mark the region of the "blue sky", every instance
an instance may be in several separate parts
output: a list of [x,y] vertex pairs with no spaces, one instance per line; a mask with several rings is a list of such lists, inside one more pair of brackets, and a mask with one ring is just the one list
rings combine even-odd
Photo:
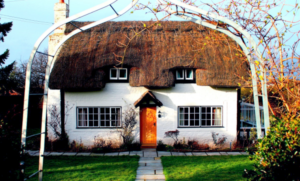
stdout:
[[[0,12],[0,23],[13,21],[13,25],[12,30],[5,39],[5,42],[0,42],[0,53],[4,52],[6,48],[10,50],[10,56],[6,63],[7,64],[13,61],[26,61],[28,60],[34,44],[41,34],[51,26],[54,20],[54,4],[60,0],[4,0],[5,7]],[[107,1],[108,0],[70,0],[70,16],[74,15],[82,11]],[[141,11],[136,11],[132,14],[129,12],[114,20],[119,21],[134,20],[139,21],[137,20],[147,21],[154,17],[145,10]],[[114,14],[113,10],[111,8],[107,8],[82,18],[78,21],[95,21]],[[116,10],[119,11],[129,4],[133,0],[120,0],[113,5]],[[48,46],[48,39],[46,39],[39,50],[44,51]],[[196,2],[208,3],[217,2],[220,0],[200,0]],[[139,3],[147,4],[149,1],[155,4],[157,0],[140,0]],[[299,0],[288,0],[289,3],[293,4]],[[299,26],[294,27],[295,28],[298,32]],[[173,20],[181,20],[173,17]]]
[[[5,42],[0,42],[0,53],[5,51],[5,49],[10,49],[10,55],[6,63],[7,64],[13,61],[26,61],[28,60],[34,44],[41,34],[51,26],[54,20],[54,4],[60,1],[58,0],[5,0],[4,3],[5,7],[0,12],[0,23],[13,21],[13,25],[12,30],[5,39]],[[70,0],[70,16],[74,15],[82,11],[107,1],[108,0]],[[116,21],[135,20],[141,20],[146,21],[154,17],[148,13],[146,14],[147,11],[136,11],[132,14],[130,12],[116,19]],[[101,19],[110,15],[115,14],[111,8],[107,8],[82,18],[78,21],[93,21]],[[130,0],[120,0],[112,6],[118,11],[119,11],[129,4]],[[42,51],[47,48],[48,41],[46,39],[39,50]],[[149,0],[140,0],[139,2],[147,3]],[[68,0],[64,1],[68,3]],[[150,0],[156,3],[156,1]],[[35,21],[28,21],[33,20]]]

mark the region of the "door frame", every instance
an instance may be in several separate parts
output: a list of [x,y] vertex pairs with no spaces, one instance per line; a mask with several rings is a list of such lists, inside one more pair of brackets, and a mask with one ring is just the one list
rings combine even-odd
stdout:
[[[139,116],[140,124],[140,138],[141,148],[156,148],[157,144],[157,132],[158,128],[157,130],[158,124],[157,125],[158,119],[158,115],[157,113],[158,107],[153,105],[149,105],[147,106],[140,106],[140,112]],[[141,113],[143,108],[147,108],[149,107],[154,107],[156,108],[156,112],[154,113],[156,113],[155,118],[156,116],[156,128],[155,133],[156,135],[155,146],[143,146],[142,143],[142,127],[143,123],[142,125]]]

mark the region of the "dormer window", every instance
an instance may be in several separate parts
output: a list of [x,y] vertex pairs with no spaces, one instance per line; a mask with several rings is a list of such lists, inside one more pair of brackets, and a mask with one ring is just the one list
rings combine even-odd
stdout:
[[110,80],[127,80],[127,68],[111,68],[110,71]]
[[179,69],[181,70],[176,70],[176,80],[193,80],[194,78],[193,74],[193,70],[191,69]]

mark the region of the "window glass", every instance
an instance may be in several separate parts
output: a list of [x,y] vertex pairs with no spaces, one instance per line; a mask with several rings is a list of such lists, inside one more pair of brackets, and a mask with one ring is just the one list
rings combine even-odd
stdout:
[[118,74],[117,76],[118,69],[115,68],[111,68],[110,71],[110,79],[117,79],[117,78]]
[[183,80],[184,78],[184,70],[177,70],[176,73],[176,79],[179,80]]
[[122,79],[127,79],[127,69],[123,68],[121,69],[119,69],[119,78]]
[[117,127],[121,125],[121,108],[117,107],[90,107],[82,108],[82,107],[77,109],[77,117],[78,121],[77,126],[80,127]]
[[186,70],[186,79],[188,80],[192,80],[193,78],[193,70]]
[[179,127],[196,127],[205,126],[203,127],[210,126],[222,126],[222,108],[220,107],[208,107],[200,106],[194,107],[190,106],[192,107],[179,107],[178,110],[178,123]]

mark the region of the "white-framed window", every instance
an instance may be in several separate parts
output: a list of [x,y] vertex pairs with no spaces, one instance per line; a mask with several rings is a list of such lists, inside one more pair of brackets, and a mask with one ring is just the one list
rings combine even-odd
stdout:
[[85,128],[110,127],[120,127],[121,125],[121,107],[77,107],[77,127],[81,128]]
[[176,80],[192,80],[194,79],[193,70],[191,69],[179,69],[181,70],[176,70]]
[[127,80],[127,74],[128,76],[127,69],[128,68],[111,68],[110,71],[110,80]]
[[220,106],[179,106],[178,109],[178,127],[205,127],[222,126],[222,107]]

